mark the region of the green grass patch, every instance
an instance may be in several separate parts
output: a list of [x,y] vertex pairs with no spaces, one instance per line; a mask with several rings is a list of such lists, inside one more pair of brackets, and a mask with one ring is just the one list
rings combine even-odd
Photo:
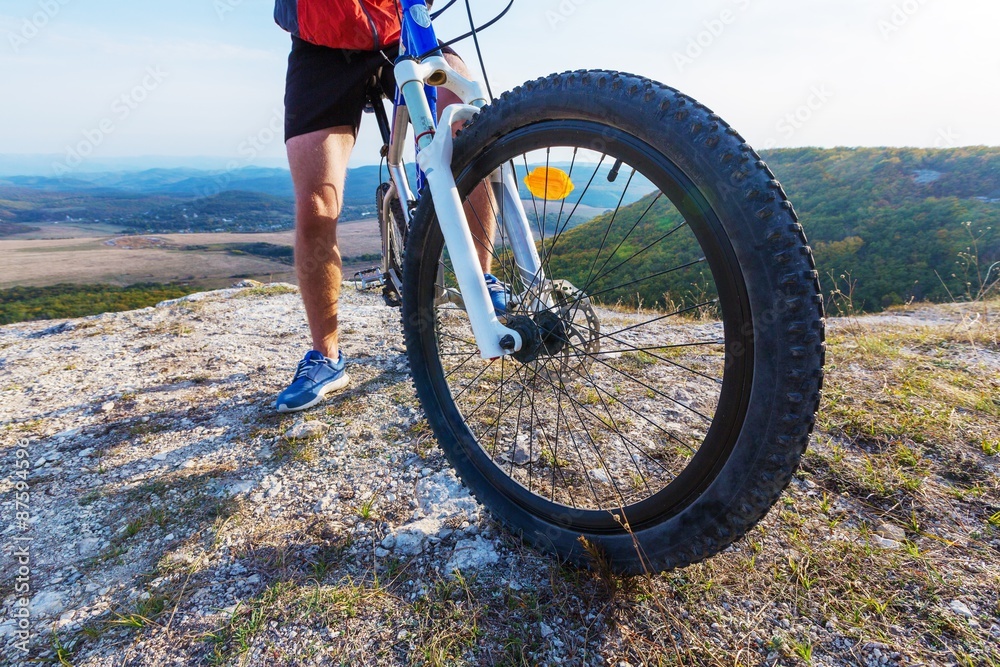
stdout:
[[[18,224],[4,223],[0,222],[0,238],[10,236],[32,232],[39,231],[41,228],[23,224]],[[4,200],[0,200],[0,207],[5,204]]]
[[164,300],[177,298],[202,290],[199,285],[179,283],[139,283],[127,286],[60,284],[43,287],[21,286],[0,290],[0,325],[28,321],[81,317],[107,312],[117,312],[147,307]]
[[317,624],[334,625],[356,616],[361,608],[372,604],[386,593],[377,587],[371,588],[345,578],[336,585],[302,584],[289,581],[279,581],[274,583],[257,596],[240,604],[231,616],[222,626],[204,635],[203,640],[211,645],[208,660],[210,664],[224,664],[245,655],[253,646],[256,638],[273,621],[285,624],[307,620]]
[[258,287],[247,288],[236,295],[245,298],[261,296],[271,296],[285,294],[296,293],[298,290],[293,286],[282,284],[275,284],[271,285],[265,285]]

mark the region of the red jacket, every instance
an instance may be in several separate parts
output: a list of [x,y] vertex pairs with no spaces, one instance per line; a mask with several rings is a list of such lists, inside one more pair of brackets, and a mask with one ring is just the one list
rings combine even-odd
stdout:
[[276,23],[289,32],[310,43],[334,48],[358,50],[377,50],[398,42],[400,37],[400,21],[395,0],[276,0],[274,15]]

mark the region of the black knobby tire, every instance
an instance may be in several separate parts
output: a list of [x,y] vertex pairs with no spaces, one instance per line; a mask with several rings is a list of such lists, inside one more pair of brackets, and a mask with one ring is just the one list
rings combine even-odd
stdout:
[[[489,452],[488,432],[472,423],[471,403],[460,403],[485,383],[487,367],[472,379],[455,380],[442,337],[441,317],[454,317],[441,309],[436,284],[443,259],[441,235],[428,192],[423,192],[409,235],[404,262],[403,331],[417,394],[443,451],[469,488],[499,520],[540,548],[579,563],[590,561],[582,537],[605,553],[612,566],[623,573],[683,567],[718,553],[761,521],[794,474],[811,432],[821,393],[824,344],[823,300],[810,248],[785,193],[766,165],[736,132],[700,103],[648,78],[606,71],[569,72],[530,82],[503,95],[483,111],[455,139],[453,166],[463,199],[489,171],[509,160],[511,152],[556,142],[605,142],[599,149],[623,156],[665,194],[680,213],[707,263],[724,336],[713,416],[698,449],[672,480],[652,489],[643,472],[653,468],[635,464],[649,497],[639,488],[632,502],[612,479],[619,506],[602,501],[592,480],[551,454],[552,437],[573,431],[560,402],[553,430],[551,417],[527,424],[542,433],[537,436],[539,451],[546,448],[552,481],[532,487],[532,451],[514,442],[521,431],[521,407],[513,431],[510,454],[496,454],[505,408],[502,370],[497,404],[496,432]],[[555,382],[545,379],[554,364],[520,368],[517,384],[522,392],[557,393],[590,377],[611,429],[615,417],[601,387],[584,365]],[[570,486],[593,489],[593,508],[561,494],[555,477],[569,468]],[[599,440],[585,424],[595,454],[617,438],[625,447],[629,431],[615,425],[611,439]],[[650,397],[633,409],[632,428],[660,417],[650,410]],[[618,363],[594,354],[594,369]],[[602,315],[609,320],[634,316],[610,310]],[[586,404],[575,410],[582,423],[589,420]],[[636,394],[627,392],[616,399],[623,405]],[[532,431],[523,436],[532,448],[537,437]],[[647,316],[642,326],[667,316]]]
[[[402,260],[407,232],[405,220],[399,198],[395,196],[390,205],[393,219],[389,221],[389,225],[393,225],[397,231],[396,236],[390,235],[387,242],[386,235],[388,231],[383,220],[383,209],[384,199],[390,188],[389,183],[382,183],[377,187],[376,200],[377,221],[383,250],[383,262],[382,271],[387,274],[391,270],[402,276]],[[401,297],[390,282],[383,287],[383,296],[387,304],[392,307],[397,307],[401,305]],[[396,248],[398,238],[400,246]]]

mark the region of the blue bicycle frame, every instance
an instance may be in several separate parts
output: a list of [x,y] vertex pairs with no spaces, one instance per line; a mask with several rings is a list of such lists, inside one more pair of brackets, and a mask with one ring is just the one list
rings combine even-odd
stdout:
[[[405,58],[408,54],[415,57],[435,50],[438,44],[428,10],[423,0],[419,2],[412,0],[402,0],[401,4],[403,13],[401,33],[399,58]],[[424,92],[432,115],[437,116],[437,90],[435,86],[425,85]],[[394,120],[399,107],[406,105],[401,92],[397,87],[394,102]],[[425,177],[422,170],[417,168],[417,191],[422,190],[425,185]]]

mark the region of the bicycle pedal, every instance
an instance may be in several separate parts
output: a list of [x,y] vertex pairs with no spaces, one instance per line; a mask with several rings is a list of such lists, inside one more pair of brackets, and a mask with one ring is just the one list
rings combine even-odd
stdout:
[[362,291],[386,285],[385,276],[379,267],[372,267],[356,272],[353,277],[353,281],[356,289]]

